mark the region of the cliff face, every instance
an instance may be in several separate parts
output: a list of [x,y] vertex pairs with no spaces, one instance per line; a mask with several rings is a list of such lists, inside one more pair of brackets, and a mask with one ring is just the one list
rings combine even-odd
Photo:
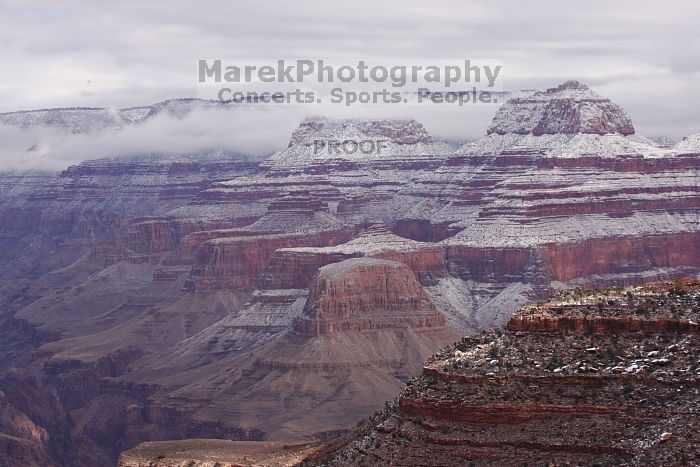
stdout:
[[[363,465],[370,461],[379,465],[411,464],[453,464],[468,462],[508,465],[545,461],[561,464],[626,463],[633,465],[692,464],[700,459],[697,442],[700,438],[700,414],[696,408],[700,392],[700,370],[697,363],[700,280],[659,283],[649,287],[571,293],[549,303],[527,307],[513,317],[504,331],[492,331],[464,340],[429,360],[420,377],[411,381],[397,400],[346,436],[330,441],[309,463],[329,465]],[[641,328],[599,324],[639,321],[641,314],[649,325]],[[573,321],[585,326],[570,326]]]
[[195,254],[193,271],[186,286],[192,290],[233,289],[252,289],[256,287],[266,266],[275,252],[279,249],[300,246],[325,246],[337,244],[349,239],[349,232],[321,232],[315,235],[301,234],[286,234],[253,236],[238,238],[209,240],[198,247]]
[[317,248],[301,247],[278,249],[271,259],[265,275],[266,281],[279,281],[283,283],[288,280],[295,286],[288,285],[281,288],[308,288],[313,276],[320,267],[354,257],[368,257],[398,262],[407,265],[416,277],[421,285],[428,286],[434,285],[447,276],[445,250],[442,246],[431,243],[417,241],[395,235],[385,225],[375,224],[361,231],[349,241],[333,246]]
[[439,314],[427,297],[411,271],[405,264],[392,261],[364,258],[355,258],[322,267],[312,283],[303,317],[295,319],[294,330],[302,334],[328,334],[341,331],[363,331],[375,329],[402,328],[443,327],[445,323],[443,316]]
[[[689,141],[676,148],[660,148],[635,133],[631,121],[618,106],[581,83],[567,82],[557,87],[509,101],[497,113],[485,137],[456,150],[429,136],[421,125],[411,120],[376,120],[366,121],[311,119],[302,123],[291,139],[288,147],[263,162],[255,175],[216,184],[198,195],[196,205],[228,206],[245,214],[262,213],[255,225],[273,232],[301,230],[307,232],[352,227],[357,234],[368,223],[383,222],[391,231],[421,241],[433,242],[436,249],[402,257],[388,250],[379,257],[411,263],[422,285],[439,286],[449,276],[478,283],[477,287],[503,291],[510,283],[525,282],[543,296],[551,291],[551,281],[592,281],[601,285],[694,274],[698,263],[692,251],[687,255],[677,255],[676,245],[692,242],[697,232],[696,218],[700,203],[696,182],[700,165]],[[203,244],[192,276],[192,287],[214,288],[251,287],[254,283],[223,278],[233,272],[221,272],[221,281],[203,276],[236,267],[238,255],[219,254]],[[386,151],[371,155],[314,151],[313,142],[319,140],[357,141],[374,137],[387,141]],[[312,266],[302,274],[306,279],[314,273]],[[188,249],[198,248],[194,235]],[[302,263],[303,252],[293,254]],[[292,214],[306,221],[291,221]],[[281,267],[274,254],[268,257]]]
[[[696,233],[680,233],[675,234],[620,238],[606,238],[587,240],[579,243],[550,245],[547,248],[547,257],[552,271],[552,275],[556,280],[565,281],[588,276],[631,272],[659,267],[693,267],[700,263],[700,235]],[[592,261],[584,261],[587,256]]]

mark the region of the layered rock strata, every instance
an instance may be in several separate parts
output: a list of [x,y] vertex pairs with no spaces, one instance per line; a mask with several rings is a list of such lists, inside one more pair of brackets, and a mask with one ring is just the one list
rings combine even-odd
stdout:
[[307,335],[329,334],[345,331],[363,331],[377,329],[410,327],[415,328],[443,327],[445,322],[427,297],[411,271],[405,264],[391,261],[361,258],[355,258],[325,266],[320,269],[312,284],[303,317],[295,319],[294,332]]

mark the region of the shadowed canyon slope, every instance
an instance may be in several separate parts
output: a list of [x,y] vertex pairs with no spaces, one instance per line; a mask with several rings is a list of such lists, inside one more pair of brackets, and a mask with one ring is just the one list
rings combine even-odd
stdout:
[[[291,137],[289,146],[257,164],[240,155],[219,153],[183,156],[157,154],[85,162],[59,173],[9,173],[0,175],[0,306],[0,349],[11,358],[0,364],[0,388],[6,396],[9,417],[25,417],[34,434],[22,436],[7,433],[9,450],[67,465],[113,464],[120,452],[144,441],[205,437],[238,440],[316,440],[344,431],[397,395],[427,357],[462,336],[505,324],[519,306],[546,298],[565,287],[624,286],[700,273],[700,145],[696,135],[664,149],[636,134],[630,120],[619,107],[577,81],[508,102],[497,113],[485,137],[460,147],[435,139],[415,120],[305,120]],[[384,144],[378,154],[317,151],[314,141],[358,141],[379,138]]]

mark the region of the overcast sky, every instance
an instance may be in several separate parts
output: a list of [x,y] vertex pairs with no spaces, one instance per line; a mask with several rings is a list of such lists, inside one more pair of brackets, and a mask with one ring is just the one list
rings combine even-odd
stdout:
[[[212,1],[98,1],[77,0],[43,1],[0,0],[0,111],[65,106],[125,106],[149,104],[163,99],[195,95],[196,60],[203,57],[240,58],[426,58],[493,58],[503,60],[504,86],[511,89],[548,87],[572,78],[579,79],[623,106],[642,134],[680,136],[700,131],[700,36],[697,23],[700,18],[700,2],[693,0],[636,1],[628,0],[546,1],[382,0]],[[463,109],[459,115],[466,122],[472,118],[471,109]]]

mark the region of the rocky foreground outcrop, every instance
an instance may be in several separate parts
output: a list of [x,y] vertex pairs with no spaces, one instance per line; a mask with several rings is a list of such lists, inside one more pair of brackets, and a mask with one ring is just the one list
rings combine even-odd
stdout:
[[[469,337],[432,357],[425,365],[422,375],[410,382],[397,400],[346,435],[331,441],[307,462],[312,465],[454,465],[471,462],[480,465],[564,464],[691,465],[700,461],[700,337],[696,331],[700,315],[700,280],[684,280],[626,289],[569,292],[548,303],[526,307],[510,320],[505,330],[493,330],[476,337]],[[642,326],[628,326],[620,323],[646,323]]]

